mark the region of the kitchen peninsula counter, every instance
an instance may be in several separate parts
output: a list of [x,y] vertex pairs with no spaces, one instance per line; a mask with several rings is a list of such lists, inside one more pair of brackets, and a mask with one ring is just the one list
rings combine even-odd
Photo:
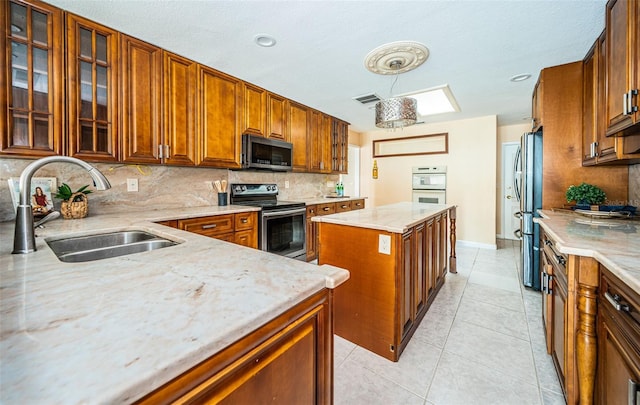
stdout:
[[335,333],[342,337],[392,361],[397,361],[445,281],[446,271],[456,273],[455,246],[456,206],[406,202],[311,218],[319,224],[318,236],[319,244],[318,264],[329,264],[350,270],[350,279],[334,291],[334,310]]
[[640,294],[640,221],[619,219],[615,220],[595,219],[572,212],[559,212],[548,210],[540,210],[541,218],[534,219],[557,243],[556,245],[560,253],[593,258],[612,272],[636,292]]
[[[219,352],[281,314],[326,289],[332,289],[348,279],[349,272],[332,266],[317,266],[153,223],[159,221],[252,211],[260,208],[229,205],[90,216],[80,220],[55,220],[36,230],[36,253],[12,255],[14,223],[0,223],[0,287],[1,291],[0,316],[1,398],[5,403],[129,403],[138,399]],[[143,230],[177,242],[178,245],[143,253],[81,263],[61,263],[45,242],[45,238],[123,230]]]

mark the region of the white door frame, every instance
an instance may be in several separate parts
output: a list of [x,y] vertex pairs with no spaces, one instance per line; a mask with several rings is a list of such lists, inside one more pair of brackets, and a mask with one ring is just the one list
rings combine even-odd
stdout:
[[[521,142],[504,142],[502,145],[502,175],[500,193],[502,211],[501,216],[502,229],[501,230],[502,238],[515,240],[517,239],[513,234],[511,229],[512,221],[519,221],[517,218],[513,217],[512,204],[517,202],[511,199],[507,199],[505,195],[505,190],[513,184],[509,181],[510,184],[506,184],[508,176],[511,179],[513,170],[514,163],[511,159],[507,159],[508,155],[507,150],[512,148],[517,149]],[[514,203],[509,204],[510,200]]]

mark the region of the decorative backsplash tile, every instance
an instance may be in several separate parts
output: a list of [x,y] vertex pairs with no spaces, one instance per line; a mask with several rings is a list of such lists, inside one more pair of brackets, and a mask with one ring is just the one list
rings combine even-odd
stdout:
[[[276,183],[280,190],[279,198],[285,200],[318,198],[334,190],[326,186],[327,182],[336,182],[339,175],[234,171],[223,169],[196,168],[122,164],[118,163],[91,163],[105,175],[112,185],[111,189],[104,191],[95,191],[89,195],[89,215],[103,213],[120,212],[124,210],[145,210],[213,205],[217,205],[217,195],[211,181],[226,179],[230,183]],[[0,221],[6,221],[15,219],[15,213],[9,190],[8,181],[9,177],[19,177],[23,169],[34,160],[18,159],[0,159]],[[35,177],[56,177],[58,185],[66,182],[74,190],[92,182],[90,176],[80,167],[66,163],[52,163],[35,172]],[[138,180],[138,192],[127,192],[127,178],[134,178]],[[59,209],[60,201],[54,199],[55,208]],[[285,181],[289,181],[289,188],[285,188]]]
[[636,164],[629,167],[629,196],[630,204],[635,206],[640,207],[640,164]]

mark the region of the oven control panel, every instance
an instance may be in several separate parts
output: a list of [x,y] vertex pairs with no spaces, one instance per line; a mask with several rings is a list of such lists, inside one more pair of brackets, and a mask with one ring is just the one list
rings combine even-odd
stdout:
[[232,184],[231,186],[232,196],[261,196],[278,195],[278,186],[275,184]]

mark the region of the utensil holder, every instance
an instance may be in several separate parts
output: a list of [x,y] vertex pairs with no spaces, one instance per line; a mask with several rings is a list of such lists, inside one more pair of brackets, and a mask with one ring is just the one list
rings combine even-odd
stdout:
[[218,193],[218,206],[224,206],[228,205],[227,201],[227,193],[225,192],[223,193]]

